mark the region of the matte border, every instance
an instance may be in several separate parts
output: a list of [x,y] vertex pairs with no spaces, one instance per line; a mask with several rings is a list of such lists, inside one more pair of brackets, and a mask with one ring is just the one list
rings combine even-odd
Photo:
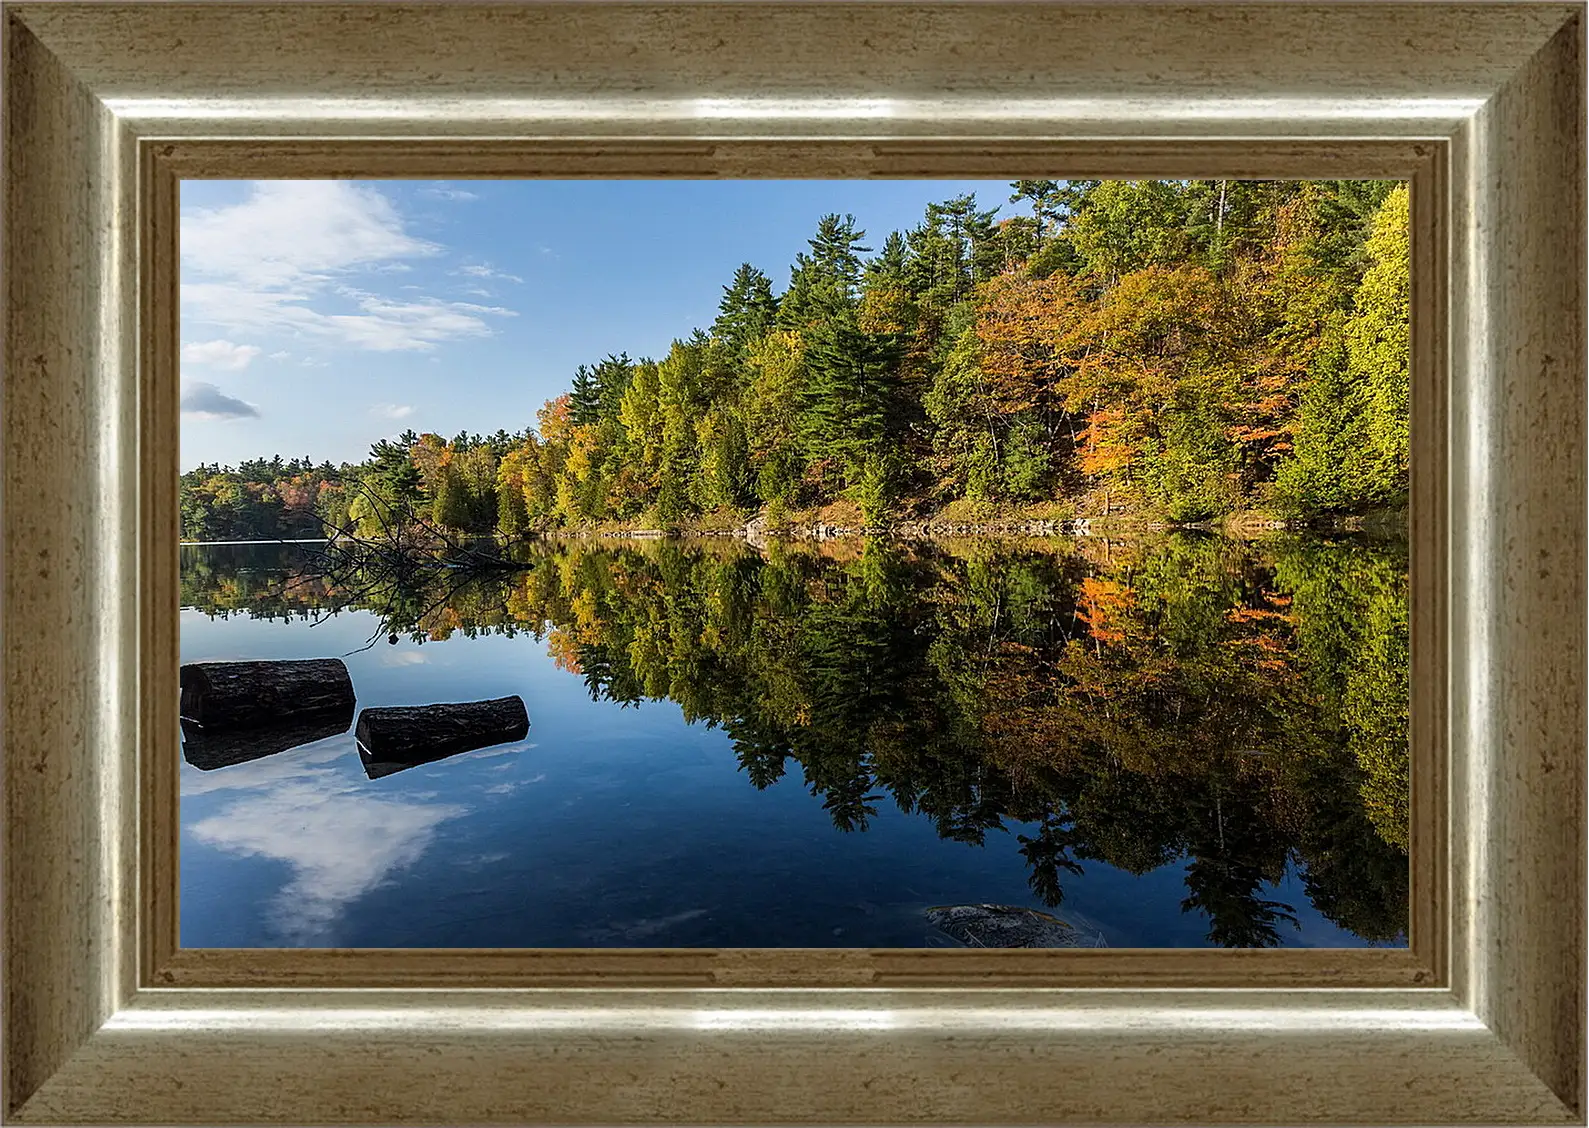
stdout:
[[[5,820],[3,1113],[22,1123],[849,1122],[1584,1122],[1584,12],[1577,4],[1127,4],[89,4],[4,4],[5,385],[0,417]],[[286,953],[251,959],[175,947],[172,725],[163,705],[175,675],[175,190],[179,175],[923,176],[980,174],[1361,176],[1376,168],[1414,181],[1414,758],[1431,782],[1415,790],[1413,946],[1407,953],[1266,953],[544,952],[453,955],[444,975],[426,953]]]
[[[466,178],[484,175],[591,176],[716,176],[725,160],[771,175],[802,175],[812,166],[877,177],[1118,175],[1165,176],[1293,177],[1318,175],[1318,155],[1306,147],[1230,141],[1147,145],[1082,146],[988,143],[972,154],[953,146],[805,142],[794,154],[778,154],[759,144],[747,158],[736,141],[715,146],[628,141],[547,145],[481,139],[464,146],[362,141],[331,143],[164,141],[147,143],[143,242],[147,250],[145,362],[155,392],[144,401],[146,538],[141,591],[164,615],[153,617],[140,662],[146,681],[141,801],[145,828],[144,981],[167,987],[410,986],[937,986],[1445,986],[1448,931],[1444,903],[1448,749],[1437,727],[1421,723],[1413,739],[1412,908],[1407,949],[1217,951],[1100,949],[988,951],[941,949],[380,950],[182,949],[178,940],[178,765],[168,751],[179,740],[170,701],[176,693],[178,577],[176,562],[178,267],[174,234],[180,178],[309,177],[357,168],[363,176]],[[1440,715],[1438,689],[1448,674],[1439,607],[1446,526],[1432,500],[1444,495],[1446,436],[1438,406],[1447,394],[1439,342],[1445,335],[1444,289],[1433,279],[1446,227],[1445,143],[1423,141],[1332,145],[1333,172],[1340,177],[1409,179],[1415,195],[1415,391],[1418,509],[1436,515],[1416,528],[1412,620],[1429,625],[1413,656],[1418,718]]]

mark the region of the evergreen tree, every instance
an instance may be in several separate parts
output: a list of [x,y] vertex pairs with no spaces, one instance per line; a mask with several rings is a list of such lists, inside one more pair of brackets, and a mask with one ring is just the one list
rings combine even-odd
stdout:
[[791,275],[791,284],[779,304],[778,323],[781,328],[800,330],[821,324],[824,319],[854,308],[863,265],[860,256],[871,249],[860,244],[866,233],[856,229],[854,215],[827,214],[820,220],[816,236],[807,242],[812,252],[798,254]]
[[579,425],[588,425],[594,423],[599,418],[601,410],[601,391],[595,371],[582,364],[576,369],[569,394],[569,404],[572,422]]
[[1409,463],[1410,343],[1410,240],[1409,189],[1403,184],[1389,193],[1375,216],[1366,249],[1370,262],[1355,298],[1356,311],[1347,333],[1351,375],[1365,392],[1370,455],[1381,498],[1393,502],[1403,490]]
[[1037,228],[1037,234],[1040,238],[1049,235],[1066,213],[1060,183],[1053,180],[1015,180],[1011,186],[1014,190],[1008,200],[1013,203],[1025,200],[1030,202]]
[[893,335],[864,333],[849,318],[831,320],[817,331],[804,357],[809,377],[803,390],[801,423],[803,448],[811,460],[834,460],[848,483],[856,482],[869,454],[881,447],[898,417],[898,363],[901,345]]
[[382,439],[371,446],[367,478],[375,486],[392,502],[410,502],[420,499],[421,476],[410,453],[420,436],[408,430],[395,443]]
[[907,241],[902,233],[896,231],[889,234],[880,252],[865,264],[865,276],[868,286],[904,285],[908,279],[909,254]]
[[604,419],[616,418],[624,395],[634,374],[634,364],[626,353],[609,354],[593,367],[592,376],[596,391],[597,417]]
[[745,262],[738,269],[732,282],[725,288],[710,335],[723,343],[732,355],[738,356],[754,341],[762,337],[775,324],[778,304],[773,294],[770,280],[762,271]]
[[914,291],[929,308],[941,312],[968,297],[975,284],[998,273],[1004,266],[1004,252],[992,221],[998,209],[978,210],[974,195],[962,195],[941,203],[928,203],[923,223],[911,232],[909,238],[910,261],[909,270]]
[[1277,471],[1279,497],[1294,511],[1305,513],[1360,510],[1375,505],[1397,505],[1405,502],[1409,452],[1410,238],[1407,188],[1401,185],[1388,193],[1375,215],[1365,252],[1371,262],[1354,294],[1355,311],[1350,319],[1330,325],[1301,396],[1292,455]]

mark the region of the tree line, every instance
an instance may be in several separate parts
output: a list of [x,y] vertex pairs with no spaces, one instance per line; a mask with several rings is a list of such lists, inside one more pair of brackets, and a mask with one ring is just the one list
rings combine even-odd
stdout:
[[375,444],[367,461],[334,468],[287,463],[274,479],[207,465],[183,475],[183,536],[192,539],[307,532],[312,525],[371,531],[383,506],[411,507],[448,529],[513,536],[606,523],[653,527],[739,523],[759,512],[774,526],[822,514],[871,527],[922,514],[1071,516],[1124,512],[1182,524],[1253,508],[1300,519],[1399,508],[1407,501],[1410,239],[1407,186],[1389,181],[1182,181],[1014,181],[1011,199],[1027,210],[1003,219],[968,194],[928,205],[918,226],[871,241],[852,216],[824,215],[778,293],[769,274],[746,262],[725,286],[714,323],[681,336],[660,359],[632,359],[622,351],[576,369],[568,391],[544,405],[533,428],[487,437],[407,433]]

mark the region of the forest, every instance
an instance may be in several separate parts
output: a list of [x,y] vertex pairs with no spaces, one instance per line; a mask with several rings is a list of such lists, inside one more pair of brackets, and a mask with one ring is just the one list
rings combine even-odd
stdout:
[[1010,185],[1019,213],[1003,218],[968,194],[928,205],[917,227],[871,239],[850,215],[824,215],[779,293],[768,273],[746,262],[725,285],[713,324],[684,331],[662,358],[632,359],[622,350],[576,369],[567,392],[545,403],[533,425],[492,435],[407,433],[377,442],[360,464],[276,458],[195,467],[180,478],[183,540],[268,539],[379,532],[391,511],[415,512],[444,530],[519,539],[560,530],[734,528],[759,515],[772,530],[817,522],[878,529],[908,518],[1081,517],[1186,526],[1250,512],[1310,523],[1396,511],[1406,505],[1408,471],[1410,234],[1407,186],[1379,181],[1018,181]]
[[775,542],[765,555],[735,540],[553,541],[522,546],[518,572],[464,579],[432,570],[424,587],[337,588],[297,545],[265,549],[281,556],[266,567],[257,547],[184,550],[182,605],[213,614],[310,621],[350,606],[376,613],[375,646],[404,637],[421,644],[498,632],[542,638],[559,666],[582,679],[592,697],[626,705],[671,698],[686,717],[726,731],[748,787],[803,786],[842,833],[864,833],[885,802],[931,823],[940,838],[1021,855],[1034,897],[1059,908],[1068,882],[1098,861],[1139,875],[1178,861],[1186,863],[1184,910],[1206,914],[1210,944],[1267,947],[1281,942],[1295,909],[1265,892],[1293,867],[1313,904],[1330,920],[1372,942],[1404,939],[1408,914],[1407,575],[1405,543],[1287,534],[1254,545],[1207,535],[1175,534],[1152,540],[1091,539]]

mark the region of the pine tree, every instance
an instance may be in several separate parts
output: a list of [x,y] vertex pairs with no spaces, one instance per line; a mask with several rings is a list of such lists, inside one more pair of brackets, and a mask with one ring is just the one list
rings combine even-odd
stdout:
[[370,447],[370,476],[390,501],[405,502],[420,498],[421,476],[410,454],[413,444],[418,442],[419,436],[408,430],[396,443],[382,439]]
[[827,323],[815,335],[805,357],[809,377],[802,396],[802,442],[808,457],[814,460],[833,459],[842,466],[847,483],[858,479],[868,453],[879,449],[898,417],[898,362],[902,348],[894,335],[868,334],[857,329],[850,318]]
[[592,376],[596,390],[598,416],[603,419],[616,419],[624,394],[633,378],[634,364],[625,352],[615,355],[609,354],[593,367]]
[[1037,233],[1040,238],[1050,233],[1065,212],[1061,197],[1060,182],[1052,180],[1016,180],[1010,185],[1014,190],[1009,197],[1010,202],[1030,201],[1037,227]]
[[578,425],[588,425],[594,423],[599,418],[601,409],[601,391],[594,371],[582,364],[576,370],[569,395],[572,422]]
[[904,235],[897,231],[889,234],[880,252],[866,264],[865,273],[867,285],[900,285],[906,283],[908,264],[908,248]]
[[1409,364],[1410,238],[1407,188],[1399,186],[1388,194],[1376,213],[1365,251],[1371,263],[1354,295],[1355,310],[1344,326],[1338,322],[1322,334],[1324,341],[1302,392],[1295,428],[1294,452],[1277,472],[1277,491],[1289,508],[1304,513],[1359,510],[1374,505],[1401,505],[1406,499],[1409,449]]
[[1356,313],[1347,329],[1351,376],[1362,385],[1366,397],[1367,431],[1379,494],[1387,501],[1399,501],[1405,492],[1409,458],[1410,258],[1409,189],[1403,184],[1388,194],[1376,215],[1366,247],[1371,263],[1355,296]]
[[712,337],[723,343],[732,355],[739,356],[753,341],[762,337],[775,323],[778,303],[772,292],[770,278],[749,263],[743,263],[738,269],[731,284],[724,287],[718,315],[711,329]]
[[827,214],[820,220],[816,237],[808,241],[812,253],[798,255],[791,273],[791,284],[779,304],[778,323],[781,328],[798,330],[811,328],[827,318],[854,308],[862,269],[860,254],[871,250],[860,244],[866,233],[856,229],[854,215]]

